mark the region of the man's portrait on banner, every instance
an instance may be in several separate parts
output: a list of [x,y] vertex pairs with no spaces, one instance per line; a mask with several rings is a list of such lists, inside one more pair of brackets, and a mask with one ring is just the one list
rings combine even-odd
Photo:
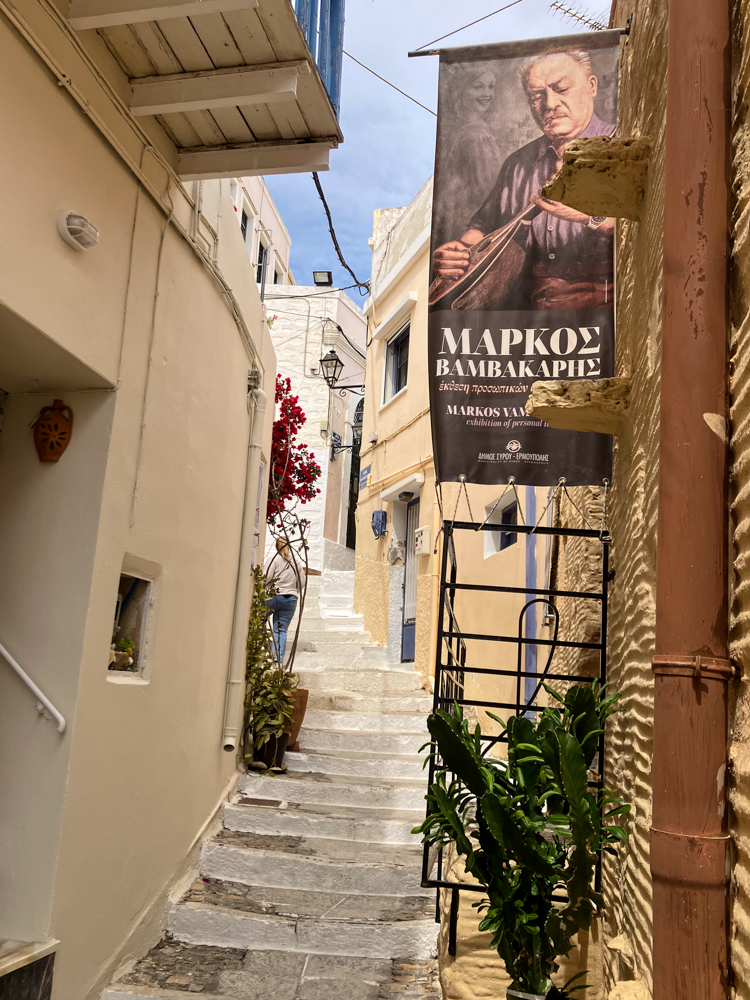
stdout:
[[589,216],[542,196],[541,189],[561,167],[564,148],[574,138],[614,134],[614,96],[600,93],[600,75],[592,66],[592,54],[582,48],[552,48],[526,58],[500,59],[461,66],[449,79],[440,101],[456,108],[453,124],[446,118],[448,133],[441,134],[434,202],[441,245],[433,244],[430,306],[434,309],[540,311],[598,308],[613,303],[614,220]]

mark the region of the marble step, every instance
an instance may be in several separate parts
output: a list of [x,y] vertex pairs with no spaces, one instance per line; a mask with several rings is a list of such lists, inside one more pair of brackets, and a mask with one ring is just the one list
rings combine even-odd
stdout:
[[[329,632],[325,640],[320,639],[313,641],[305,640],[301,648],[307,651],[333,655],[340,654],[343,643],[335,640],[336,632]],[[360,634],[357,643],[353,644],[355,649],[364,648],[381,648],[368,641],[367,637]]]
[[[377,1000],[383,986],[401,978],[398,960],[259,950],[245,952],[233,949],[189,946],[175,941],[162,941],[141,960],[133,971],[102,994],[103,1000],[171,1000],[198,992],[203,1000],[314,1000],[345,995],[347,1000]],[[170,980],[178,980],[180,985],[166,986]]]
[[318,752],[339,751],[363,752],[388,755],[397,754],[418,754],[430,736],[424,733],[373,732],[364,730],[344,732],[315,728],[304,726],[299,737],[300,748],[304,752],[313,750]]
[[354,714],[414,715],[421,714],[427,716],[432,709],[433,697],[426,692],[415,694],[369,695],[360,693],[341,691],[325,692],[311,691],[308,703],[308,709],[332,712],[350,712]]
[[236,801],[224,806],[223,821],[225,829],[240,832],[274,836],[295,836],[352,841],[377,845],[386,843],[410,845],[414,838],[411,830],[423,820],[422,811],[374,809],[370,807],[360,807],[310,803],[302,804],[284,800],[253,797],[239,795]]
[[316,622],[314,626],[303,621],[299,639],[311,642],[329,642],[334,641],[342,644],[353,645],[357,643],[362,645],[371,641],[370,635],[361,628],[352,627],[351,629],[318,627]]
[[375,778],[412,778],[417,779],[425,775],[422,757],[415,755],[384,756],[341,752],[342,751],[325,753],[311,752],[287,753],[286,759],[289,765],[290,772],[301,771],[331,775],[354,775]]
[[412,846],[387,844],[375,846],[358,842],[302,837],[272,837],[224,830],[217,837],[203,845],[200,858],[200,873],[204,877],[249,885],[351,893],[422,896],[434,897],[434,890],[421,887],[422,848],[415,836]]
[[298,650],[295,661],[295,669],[313,669],[318,671],[325,670],[350,669],[374,671],[413,673],[413,664],[390,661],[388,647],[366,646],[352,650],[348,644],[342,644],[336,653],[320,653],[309,650]]
[[252,950],[271,950],[380,958],[408,957],[426,958],[435,952],[437,934],[433,900],[428,897],[403,897],[353,895],[302,890],[258,888],[227,882],[209,882],[200,893],[188,892],[184,900],[171,908],[166,929],[176,940],[193,944]]
[[299,685],[311,692],[341,692],[382,695],[406,693],[424,694],[420,677],[416,672],[365,670],[311,670],[300,667],[295,672],[299,679]]
[[308,708],[304,720],[302,732],[306,732],[308,728],[322,730],[333,730],[339,732],[421,733],[426,739],[429,735],[427,727],[427,714],[412,715],[400,714],[389,715],[381,714],[357,714],[350,712],[327,711]]
[[287,772],[287,774],[273,777],[255,773],[248,773],[240,778],[239,791],[246,796],[304,803],[359,806],[375,808],[420,810],[424,813],[426,788],[426,775],[419,779],[403,779],[387,782],[383,780],[341,776],[329,777],[302,772]]

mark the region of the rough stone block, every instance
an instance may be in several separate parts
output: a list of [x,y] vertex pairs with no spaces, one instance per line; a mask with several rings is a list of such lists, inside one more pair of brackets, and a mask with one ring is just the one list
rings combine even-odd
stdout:
[[546,421],[552,428],[582,431],[591,431],[613,435],[619,433],[628,410],[630,386],[630,379],[621,377],[597,380],[539,381],[532,384],[531,391],[525,407],[527,414]]
[[573,139],[564,150],[562,168],[542,190],[544,196],[591,215],[639,220],[646,187],[648,166],[651,153],[651,140],[644,137],[611,138],[605,137]]

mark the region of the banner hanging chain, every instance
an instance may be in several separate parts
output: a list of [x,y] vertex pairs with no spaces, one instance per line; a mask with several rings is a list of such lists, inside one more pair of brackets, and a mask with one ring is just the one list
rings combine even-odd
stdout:
[[564,485],[566,481],[564,477],[561,477],[558,483],[555,487],[539,517],[531,533],[534,534],[541,523],[543,518],[551,504],[555,499],[559,491]]
[[464,491],[466,498],[467,506],[471,522],[474,523],[474,519],[470,503],[467,485],[466,484],[467,480],[465,475],[459,475],[459,482],[460,484],[457,496],[455,509],[454,510],[453,521],[455,521],[462,490]]
[[495,502],[482,523],[478,526],[476,530],[481,530],[482,527],[488,523],[490,518],[494,513],[495,510],[507,492],[511,485],[515,483],[515,477],[509,477],[508,482],[499,498]]
[[578,506],[570,495],[566,485],[562,485],[562,489],[564,493],[575,509],[580,515],[584,522],[591,531],[595,530],[586,517],[583,512]]

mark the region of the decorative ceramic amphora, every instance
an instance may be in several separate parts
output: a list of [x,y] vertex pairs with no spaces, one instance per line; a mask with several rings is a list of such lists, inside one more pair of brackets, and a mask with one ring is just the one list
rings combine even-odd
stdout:
[[34,442],[41,462],[58,462],[70,441],[72,431],[73,415],[72,409],[60,399],[55,399],[52,406],[44,406],[32,424],[34,431]]

